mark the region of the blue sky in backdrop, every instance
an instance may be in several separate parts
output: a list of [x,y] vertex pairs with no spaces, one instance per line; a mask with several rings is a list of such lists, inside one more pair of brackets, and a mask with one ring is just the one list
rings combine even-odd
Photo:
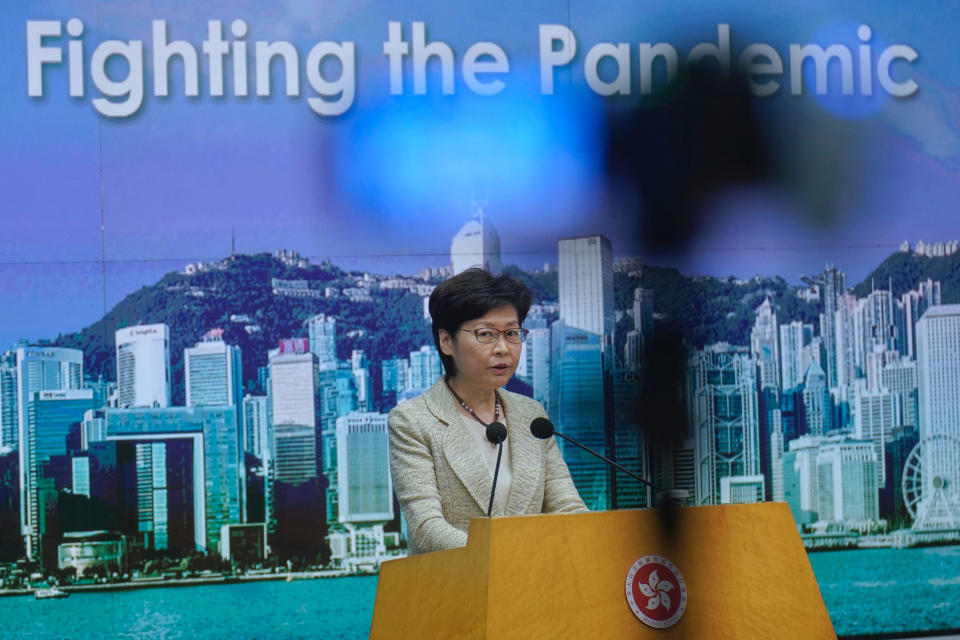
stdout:
[[[779,2],[759,11],[755,2],[403,2],[210,2],[198,4],[144,0],[140,2],[5,2],[0,14],[0,182],[3,192],[0,252],[0,349],[19,337],[38,339],[87,326],[131,291],[191,262],[226,257],[234,234],[238,251],[249,253],[287,248],[349,268],[406,273],[447,262],[450,238],[469,216],[471,198],[482,200],[501,237],[504,260],[530,268],[554,261],[558,237],[602,232],[613,240],[615,256],[638,255],[640,242],[628,232],[631,213],[609,200],[602,180],[602,119],[605,103],[585,86],[583,64],[586,49],[598,42],[630,42],[634,63],[638,42],[670,42],[684,55],[697,42],[716,42],[718,22],[731,24],[734,57],[750,42],[769,43],[785,57],[790,43],[856,44],[859,24],[871,26],[876,51],[891,43],[907,43],[920,53],[916,63],[895,65],[895,77],[918,81],[921,91],[906,100],[839,96],[834,83],[827,97],[789,95],[787,74],[777,95],[756,102],[791,181],[727,190],[709,203],[709,216],[686,255],[644,255],[650,263],[676,266],[689,275],[780,275],[793,282],[833,261],[855,284],[904,240],[948,240],[960,237],[960,81],[954,36],[960,10],[955,3],[925,3],[923,12],[898,2]],[[249,23],[248,40],[290,40],[301,55],[300,96],[286,98],[277,65],[270,98],[244,97],[210,98],[205,57],[200,55],[200,98],[184,98],[182,66],[171,64],[171,98],[152,96],[151,19],[167,19],[170,39],[187,40],[199,50],[211,18],[224,21],[224,36],[235,17]],[[90,103],[99,94],[88,79],[85,98],[68,97],[66,63],[46,71],[44,98],[27,97],[26,21],[82,19],[86,73],[93,48],[107,38],[145,41],[145,98],[139,113],[125,120],[102,117]],[[401,21],[407,40],[413,20],[426,21],[429,39],[450,43],[457,58],[454,96],[441,96],[439,74],[431,68],[426,96],[413,95],[408,61],[404,96],[390,95],[387,59],[382,50],[389,20]],[[356,99],[343,117],[320,117],[311,111],[303,64],[309,48],[321,40],[356,42]],[[482,40],[499,43],[511,62],[504,92],[493,97],[473,96],[464,84],[459,61],[469,45]],[[571,65],[556,72],[556,95],[540,95],[537,27],[549,23],[567,24],[578,38],[579,52]],[[122,78],[124,69],[113,65],[107,72]]]

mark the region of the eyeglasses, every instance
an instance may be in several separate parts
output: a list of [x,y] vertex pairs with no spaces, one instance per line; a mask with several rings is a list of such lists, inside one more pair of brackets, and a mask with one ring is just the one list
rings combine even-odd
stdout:
[[487,328],[480,328],[471,330],[462,329],[462,331],[474,334],[477,341],[482,344],[492,344],[498,342],[502,334],[506,342],[513,344],[519,344],[524,342],[530,330],[520,328],[508,329],[503,331]]

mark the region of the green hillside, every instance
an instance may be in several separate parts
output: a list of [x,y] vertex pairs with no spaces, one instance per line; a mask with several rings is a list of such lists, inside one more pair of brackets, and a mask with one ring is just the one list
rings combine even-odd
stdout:
[[[337,317],[337,345],[339,358],[347,358],[353,349],[363,349],[371,362],[402,355],[432,341],[429,326],[423,321],[421,298],[404,290],[371,290],[372,302],[352,302],[345,298],[300,298],[274,295],[270,279],[307,280],[311,288],[356,286],[349,275],[331,264],[311,265],[306,268],[289,267],[267,253],[251,256],[235,256],[223,262],[225,268],[188,275],[170,272],[154,285],[146,286],[130,294],[96,323],[78,332],[59,336],[53,344],[84,350],[85,373],[94,378],[115,379],[115,330],[135,324],[163,323],[170,327],[170,348],[173,404],[181,404],[183,399],[182,350],[195,344],[209,329],[219,327],[225,329],[224,340],[242,349],[244,378],[249,387],[257,378],[257,368],[267,364],[267,351],[275,347],[280,339],[308,335],[303,322],[316,313],[326,313]],[[248,332],[247,326],[260,329]],[[247,316],[249,321],[235,318]]]
[[927,279],[937,280],[941,282],[942,304],[953,304],[960,303],[960,252],[949,256],[932,258],[911,253],[897,252],[887,258],[859,284],[853,289],[857,297],[866,297],[874,287],[886,289],[892,281],[893,294],[898,297],[907,291],[917,288],[918,283]]

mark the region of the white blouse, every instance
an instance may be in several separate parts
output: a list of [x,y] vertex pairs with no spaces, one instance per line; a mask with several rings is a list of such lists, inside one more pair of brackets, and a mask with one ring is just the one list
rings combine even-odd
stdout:
[[[486,437],[486,427],[476,420],[461,414],[461,425],[468,431],[479,453],[486,463],[490,473],[491,482],[494,475],[499,447],[493,446]],[[503,450],[494,498],[494,506],[493,515],[497,514],[497,505],[501,515],[505,512],[512,481],[512,465],[510,451],[510,442],[509,438],[502,443]]]

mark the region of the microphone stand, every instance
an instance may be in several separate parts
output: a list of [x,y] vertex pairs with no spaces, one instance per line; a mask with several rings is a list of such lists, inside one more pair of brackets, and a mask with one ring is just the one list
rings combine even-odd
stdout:
[[[562,434],[554,430],[551,434],[563,438],[590,453],[600,458],[620,471],[655,490],[655,491],[663,493],[663,489],[659,487],[603,455],[593,450],[577,441]],[[499,457],[498,462],[499,465]]]
[[492,488],[489,504],[488,503],[487,518],[491,517],[493,501],[494,501],[495,491],[503,449],[501,441],[498,445],[498,453],[493,480]]

